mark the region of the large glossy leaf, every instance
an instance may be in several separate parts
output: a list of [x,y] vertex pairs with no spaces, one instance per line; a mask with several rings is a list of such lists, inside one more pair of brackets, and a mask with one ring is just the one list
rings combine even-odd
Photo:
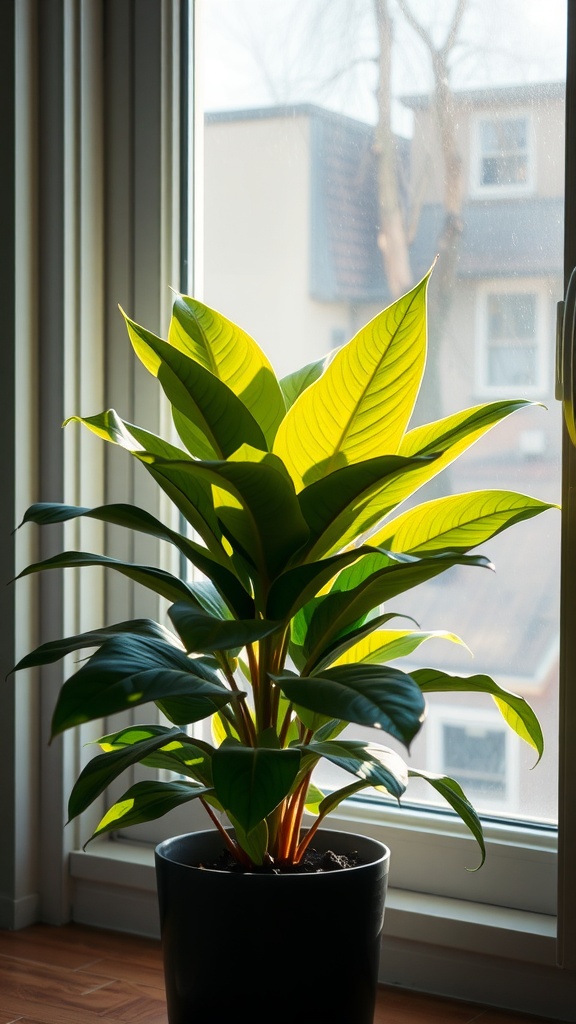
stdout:
[[175,471],[169,481],[155,473],[154,465],[146,463],[141,457],[143,452],[175,463],[192,461],[186,452],[133,424],[125,422],[112,408],[92,417],[71,417],[65,422],[79,422],[96,435],[123,448],[136,457],[170,498],[187,521],[200,535],[211,552],[218,557],[222,554],[222,531],[215,514],[210,485],[205,481],[199,480]]
[[129,318],[125,317],[130,339],[136,353],[151,374],[157,377],[174,410],[174,422],[181,439],[194,457],[205,459],[219,459],[228,457],[244,443],[267,450],[267,443],[261,430],[251,413],[230,387],[199,363],[137,324]]
[[315,676],[305,677],[288,674],[271,677],[278,683],[286,697],[296,705],[330,718],[381,729],[408,746],[421,727],[425,712],[425,703],[420,689],[408,675],[396,669],[385,666],[356,664],[329,668]]
[[266,610],[268,615],[275,619],[292,618],[297,612],[304,605],[330,582],[337,573],[366,554],[372,553],[373,549],[368,546],[343,552],[328,558],[298,566],[287,570],[278,576],[270,588]]
[[435,669],[418,669],[413,672],[412,676],[423,692],[462,692],[487,693],[491,695],[508,725],[524,740],[537,751],[540,760],[544,747],[544,740],[539,722],[533,710],[524,698],[504,689],[489,676],[480,674],[469,676],[458,676]]
[[348,464],[357,463],[383,453],[396,453],[412,412],[424,369],[426,346],[425,298],[428,275],[423,281],[377,316],[337,353],[321,377],[303,392],[288,412],[277,432],[274,450],[285,462],[298,489]]
[[186,602],[178,602],[169,608],[169,615],[188,652],[198,653],[239,648],[254,643],[278,630],[280,623],[261,619],[239,620],[218,618]]
[[124,770],[142,760],[157,749],[177,739],[183,740],[187,737],[177,728],[163,730],[163,732],[97,755],[88,762],[80,774],[69,797],[68,814],[70,820],[82,813]]
[[479,845],[481,852],[481,861],[476,870],[482,866],[485,860],[486,853],[482,825],[479,817],[460,786],[456,781],[448,777],[414,769],[409,769],[409,778],[421,778],[430,784],[451,806],[469,829]]
[[195,785],[189,782],[166,782],[144,781],[135,784],[108,810],[93,833],[91,839],[108,832],[138,824],[159,818],[181,804],[207,795],[212,792],[209,788]]
[[433,423],[412,430],[406,434],[396,455],[409,458],[416,456],[434,456],[429,462],[424,461],[418,466],[411,467],[408,472],[391,478],[364,503],[349,528],[341,536],[341,546],[346,545],[374,527],[400,504],[410,498],[421,487],[454,461],[502,419],[521,408],[535,404],[522,400],[513,400],[485,404],[453,414]]
[[389,500],[386,484],[400,479],[405,487],[413,473],[439,456],[418,456],[411,460],[393,454],[373,458],[361,463],[344,467],[304,488],[298,496],[302,512],[310,530],[310,538],[306,550],[307,558],[311,560],[325,555],[348,544],[366,529],[366,506],[370,508],[371,522],[381,520],[396,504]]
[[[214,749],[212,745],[203,740],[182,734],[178,728],[181,738],[170,741],[164,746],[141,758],[141,763],[145,766],[174,772],[179,775],[185,775],[207,786],[212,786],[211,759]],[[167,737],[172,730],[165,726],[157,725],[138,725],[128,727],[102,737],[97,741],[100,748],[104,751],[118,750],[151,738],[162,736]]]
[[185,536],[170,529],[143,509],[127,504],[113,504],[92,508],[86,508],[53,503],[38,503],[28,508],[22,523],[32,522],[42,525],[70,520],[79,517],[91,518],[148,534],[171,543],[197,568],[211,579],[231,609],[240,616],[249,617],[253,612],[253,601],[233,572],[233,564],[223,551],[219,551],[216,558],[205,548]]
[[230,459],[225,462],[185,462],[176,464],[150,456],[140,456],[154,467],[156,473],[170,480],[175,472],[181,472],[209,483],[218,489],[217,513],[228,536],[248,558],[263,579],[271,581],[282,569],[290,557],[308,538],[308,529],[300,511],[293,487],[287,476],[278,466],[275,457],[241,449],[241,454],[252,456],[241,460]]
[[346,664],[352,662],[377,663],[387,662],[410,655],[423,643],[431,639],[438,639],[448,641],[463,646],[468,650],[467,645],[455,634],[444,631],[434,631],[424,632],[417,630],[378,630],[360,638],[334,659],[333,664]]
[[53,736],[73,726],[133,708],[142,704],[182,695],[187,698],[191,715],[188,721],[192,722],[207,717],[234,697],[220,682],[217,676],[198,661],[190,658],[182,651],[161,642],[128,634],[116,636],[109,640],[63,685],[55,708],[52,724]]
[[514,524],[538,515],[543,511],[556,506],[519,493],[502,490],[483,490],[439,498],[422,504],[409,510],[390,522],[370,539],[372,544],[393,550],[419,554],[431,553],[443,550],[467,551],[485,542]]
[[121,633],[129,633],[157,639],[169,644],[173,643],[179,646],[179,640],[165,627],[149,619],[136,619],[114,624],[95,630],[89,631],[42,644],[20,660],[12,671],[17,671],[27,668],[55,662],[73,651],[97,647],[116,634]]
[[398,798],[405,792],[408,781],[408,770],[406,764],[397,753],[379,744],[353,740],[343,740],[313,742],[302,749],[321,757],[363,780],[365,784],[375,787],[382,787],[389,793]]
[[396,555],[397,561],[384,555],[370,556],[341,573],[331,593],[324,596],[314,609],[304,644],[304,652],[311,664],[315,664],[324,654],[332,642],[362,622],[369,612],[402,593],[440,574],[455,565],[491,567],[491,563],[481,556],[460,555],[456,553],[444,553],[419,559],[412,556]]
[[[390,659],[382,658],[354,657],[353,652],[365,653],[367,647],[363,646],[362,639],[369,645],[373,631],[381,632],[377,628],[394,618],[400,617],[405,619],[410,617],[391,612],[368,618],[360,625],[338,636],[323,652],[322,656],[313,662],[306,663],[305,655],[301,669],[316,672],[332,664],[347,664],[355,662],[367,662],[380,663]],[[346,652],[346,657],[339,656]]]
[[184,599],[191,599],[192,595],[188,587],[183,581],[164,570],[153,567],[124,562],[107,556],[77,551],[68,551],[29,565],[16,578],[18,579],[36,572],[52,569],[91,567],[97,566],[111,568],[132,580],[144,586],[172,602]]
[[249,748],[234,744],[225,744],[214,753],[212,763],[214,786],[217,797],[227,811],[231,813],[248,834],[287,796],[297,775],[300,763],[300,752],[293,748],[278,750],[267,748]]
[[195,360],[226,384],[244,404],[260,426],[270,446],[285,412],[285,406],[282,391],[269,361],[252,337],[234,323],[192,297],[178,296],[175,300],[168,338],[169,343]]

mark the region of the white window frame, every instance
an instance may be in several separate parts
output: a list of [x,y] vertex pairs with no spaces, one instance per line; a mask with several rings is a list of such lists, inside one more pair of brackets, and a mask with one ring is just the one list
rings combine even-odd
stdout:
[[[549,344],[551,327],[549,286],[543,280],[531,278],[498,278],[480,282],[477,287],[476,306],[475,380],[477,395],[491,398],[503,396],[510,397],[541,398],[550,392]],[[535,359],[536,381],[532,385],[489,384],[488,303],[491,295],[534,295],[536,300],[535,317],[535,341],[536,352]]]
[[[567,1020],[575,1004],[574,972],[556,968],[556,835],[552,830],[486,823],[487,863],[482,871],[471,875],[465,868],[475,865],[476,849],[462,824],[450,815],[356,801],[332,818],[332,826],[377,835],[392,847],[392,876],[387,909],[382,978],[395,983]],[[43,734],[35,771],[29,771],[29,743],[16,745],[14,765],[4,779],[11,779],[20,808],[29,808],[28,817],[5,822],[5,838],[19,873],[10,897],[18,927],[38,918],[54,922],[68,919],[156,935],[157,915],[150,844],[103,839],[81,853],[75,832],[63,834],[64,802],[81,755],[78,739],[52,745],[49,758],[44,756],[45,739]],[[39,724],[31,687],[24,716],[18,706],[0,724],[4,735],[17,728],[33,739]],[[576,931],[575,910],[570,888],[562,889],[563,928],[568,937]],[[36,353],[20,347],[19,388],[24,389]],[[51,794],[40,838],[34,810],[38,803],[40,775],[43,795]],[[574,774],[574,744],[565,743],[563,777],[569,780]],[[42,875],[22,852],[40,848],[48,863]],[[44,731],[53,703],[53,692],[47,691],[39,721]],[[137,224],[139,246],[146,246],[146,232],[155,228],[144,219]],[[560,814],[574,813],[567,782]],[[34,442],[20,437],[19,455],[34,454]],[[566,729],[573,728],[576,710],[569,701],[565,708]],[[15,0],[15,6],[26,13],[35,10],[34,0]],[[90,39],[85,36],[83,61],[95,56]],[[567,965],[576,969],[576,955],[567,940]],[[31,614],[35,602],[19,599],[21,612]],[[100,11],[100,0],[87,0],[82,10]],[[129,197],[134,198],[134,181],[124,182]],[[566,527],[571,529],[571,507],[565,512]],[[568,650],[574,634],[566,634],[564,643]],[[158,0],[164,11],[177,6]],[[22,481],[18,501],[28,494]],[[570,868],[569,848],[565,846],[564,859]],[[138,5],[140,11],[153,9],[154,4]],[[166,821],[163,830],[170,832],[174,822]],[[75,5],[61,5],[70,13]]]
[[[537,175],[536,170],[536,150],[532,112],[527,107],[512,107],[507,110],[503,109],[495,111],[492,107],[473,115],[471,126],[470,195],[476,198],[505,198],[531,194],[535,191]],[[499,120],[525,120],[527,128],[527,161],[528,171],[526,182],[485,185],[482,181],[482,160],[486,154],[482,151],[481,132],[483,122],[495,122]]]

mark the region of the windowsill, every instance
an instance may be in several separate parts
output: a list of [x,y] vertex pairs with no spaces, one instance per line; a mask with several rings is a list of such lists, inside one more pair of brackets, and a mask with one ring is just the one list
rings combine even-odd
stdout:
[[[396,888],[389,888],[386,902],[385,939],[411,941],[454,949],[464,952],[509,958],[527,963],[551,966],[555,964],[556,942],[556,920],[554,916]],[[86,884],[90,890],[102,889],[102,912],[108,905],[111,922],[106,926],[158,935],[155,905],[154,850],[151,845],[127,841],[108,841],[103,839],[94,842],[86,852],[75,851],[70,854],[70,872],[77,885]],[[149,928],[131,924],[129,918],[120,923],[114,919],[114,908],[118,906],[115,896],[122,889],[132,890],[132,899],[138,893],[154,894],[153,910]]]

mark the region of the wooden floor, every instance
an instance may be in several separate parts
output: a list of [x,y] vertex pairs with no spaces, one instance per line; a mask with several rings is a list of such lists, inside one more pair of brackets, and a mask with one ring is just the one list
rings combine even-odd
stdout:
[[[57,928],[44,925],[36,925],[19,932],[0,931],[0,1024],[104,1024],[120,1022],[124,1024],[167,1024],[159,942],[73,925]],[[471,1005],[383,988],[379,993],[375,1024],[520,1024],[544,1019],[516,1015]],[[303,1020],[301,1024],[314,1024]]]

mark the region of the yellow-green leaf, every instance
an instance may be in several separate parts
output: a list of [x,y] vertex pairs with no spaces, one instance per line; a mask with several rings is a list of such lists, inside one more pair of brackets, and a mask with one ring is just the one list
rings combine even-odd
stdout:
[[424,369],[426,349],[426,327],[425,302],[428,274],[417,286],[369,322],[349,343],[339,350],[320,378],[303,392],[286,415],[278,430],[273,450],[285,461],[298,490],[338,469],[379,455],[397,453],[412,412]]

